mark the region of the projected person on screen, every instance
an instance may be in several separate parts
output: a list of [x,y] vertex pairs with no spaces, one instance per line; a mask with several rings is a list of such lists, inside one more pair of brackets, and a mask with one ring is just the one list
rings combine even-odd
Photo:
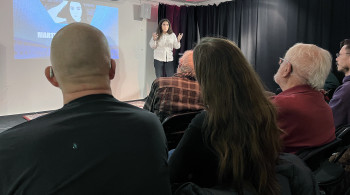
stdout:
[[78,1],[62,1],[59,5],[48,10],[48,12],[56,24],[57,23],[64,23],[81,22],[85,22],[86,24],[86,16],[85,9],[82,3]]
[[[180,41],[182,38],[183,34],[181,33],[176,37],[175,33],[173,33],[169,19],[162,19],[158,25],[157,32],[153,33],[152,37],[149,43],[151,48],[154,49],[154,61],[155,73],[157,78],[162,77],[169,77],[173,76],[174,72],[173,59],[173,49],[179,49],[181,45]],[[164,68],[165,70],[165,76],[164,73]]]

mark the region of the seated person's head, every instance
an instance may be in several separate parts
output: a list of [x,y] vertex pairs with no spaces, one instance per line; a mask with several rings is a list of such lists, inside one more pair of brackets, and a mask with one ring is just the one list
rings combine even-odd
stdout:
[[180,73],[193,73],[191,74],[195,75],[194,67],[193,56],[193,50],[187,50],[179,60],[179,64],[177,72]]
[[[84,91],[105,90],[110,90],[110,80],[114,78],[115,65],[115,61],[111,59],[110,54],[109,47],[106,39],[102,32],[96,28],[90,25],[82,23],[73,23],[66,26],[56,33],[52,41],[50,58],[51,58],[52,67],[47,67],[45,72],[46,76],[51,83],[61,89],[63,93],[75,93]],[[50,76],[50,69],[52,68],[52,73]]]
[[316,89],[322,89],[325,81],[330,71],[332,58],[329,52],[313,44],[309,44],[297,43],[287,51],[284,58],[281,58],[279,62],[280,66],[277,72],[274,77],[275,82],[284,90],[293,87],[297,85],[302,85],[306,84]]
[[340,42],[340,48],[339,53],[336,54],[337,57],[336,58],[337,70],[344,73],[346,77],[347,76],[349,75],[350,66],[350,62],[348,57],[350,52],[350,39],[344,39],[344,40]]
[[231,41],[219,38],[205,38],[194,48],[194,60],[196,75],[202,91],[204,103],[207,107],[207,116],[205,128],[203,132],[207,143],[215,150],[219,159],[218,177],[221,182],[235,187],[235,189],[242,189],[243,183],[248,182],[253,185],[259,194],[272,194],[278,190],[278,186],[274,168],[280,151],[280,143],[279,139],[280,133],[276,120],[276,112],[274,107],[264,94],[264,89],[259,78],[238,47]]

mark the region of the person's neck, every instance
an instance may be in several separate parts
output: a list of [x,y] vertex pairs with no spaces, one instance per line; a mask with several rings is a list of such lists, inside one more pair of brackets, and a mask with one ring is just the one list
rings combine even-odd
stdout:
[[346,76],[349,76],[350,75],[350,71],[348,71],[344,72],[345,77]]
[[66,104],[74,100],[88,95],[103,94],[107,94],[112,95],[112,92],[110,88],[108,89],[95,89],[85,90],[69,92],[63,93],[63,98],[64,104]]
[[305,83],[300,80],[296,79],[292,78],[294,79],[288,79],[284,84],[280,86],[283,92],[284,91],[288,89],[292,88],[296,86],[303,85],[305,85]]

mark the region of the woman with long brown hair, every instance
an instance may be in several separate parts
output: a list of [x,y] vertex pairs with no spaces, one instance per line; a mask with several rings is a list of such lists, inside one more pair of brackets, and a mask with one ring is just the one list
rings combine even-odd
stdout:
[[171,179],[171,183],[181,183],[190,181],[202,187],[209,187],[220,185],[235,189],[239,194],[243,194],[243,189],[249,188],[259,194],[273,195],[281,193],[277,179],[275,169],[281,149],[279,136],[281,132],[276,123],[276,111],[274,106],[264,94],[264,89],[259,78],[238,47],[231,41],[219,38],[204,38],[194,49],[194,59],[196,75],[201,88],[204,103],[207,107],[205,111],[198,115],[193,120],[169,161]]

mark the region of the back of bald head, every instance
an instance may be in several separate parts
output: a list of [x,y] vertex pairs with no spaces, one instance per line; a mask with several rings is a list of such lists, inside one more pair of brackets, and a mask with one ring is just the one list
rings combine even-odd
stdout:
[[52,41],[51,46],[51,61],[57,81],[59,82],[61,86],[68,82],[71,84],[78,83],[83,83],[96,82],[96,80],[108,78],[110,63],[110,54],[108,44],[106,39],[102,32],[93,26],[83,23],[72,23],[62,28],[61,30],[57,32]]

